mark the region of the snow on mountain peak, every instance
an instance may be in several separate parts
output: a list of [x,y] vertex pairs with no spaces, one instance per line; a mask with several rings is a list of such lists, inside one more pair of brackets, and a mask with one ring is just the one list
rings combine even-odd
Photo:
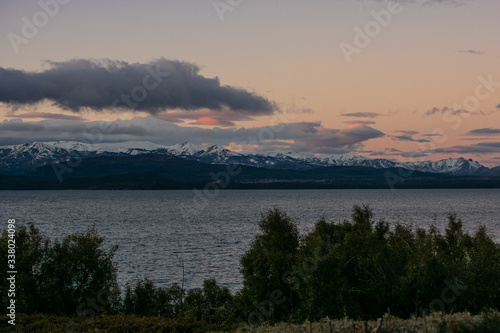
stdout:
[[192,156],[199,152],[204,150],[205,148],[201,146],[196,145],[189,142],[185,142],[181,144],[175,144],[171,146],[166,147],[171,153],[186,156]]
[[98,143],[94,144],[71,141],[54,141],[50,142],[34,142],[18,145],[0,147],[0,169],[33,168],[56,160],[63,161],[75,156],[88,157],[126,155],[159,154],[168,154],[178,157],[205,163],[236,164],[258,167],[270,167],[284,169],[302,169],[332,166],[382,168],[400,167],[423,172],[459,174],[472,174],[485,167],[472,159],[458,158],[450,158],[438,161],[401,162],[385,159],[372,159],[363,156],[347,155],[324,155],[320,156],[280,150],[264,152],[260,151],[234,152],[218,145],[201,146],[188,142],[166,146],[144,141],[135,141],[111,143]]

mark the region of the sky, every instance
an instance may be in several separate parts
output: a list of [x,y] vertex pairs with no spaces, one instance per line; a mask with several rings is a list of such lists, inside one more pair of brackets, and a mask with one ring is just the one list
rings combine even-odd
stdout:
[[313,154],[347,154],[404,161],[437,160],[452,157],[472,158],[486,166],[500,166],[500,25],[498,0],[196,0],[95,1],[60,0],[14,1],[0,0],[0,146],[37,141],[75,140],[86,143],[146,141],[167,145],[188,141],[200,145],[218,144],[233,150],[282,150]]

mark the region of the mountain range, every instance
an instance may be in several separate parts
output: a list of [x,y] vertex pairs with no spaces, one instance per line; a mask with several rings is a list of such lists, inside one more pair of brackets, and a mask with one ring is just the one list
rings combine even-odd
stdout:
[[4,182],[8,180],[11,184],[22,177],[25,184],[42,180],[82,179],[86,177],[104,177],[113,175],[124,178],[119,181],[129,184],[134,175],[151,183],[172,182],[176,182],[177,186],[210,181],[209,173],[218,172],[232,165],[240,166],[246,172],[233,176],[231,181],[241,184],[300,183],[328,184],[357,183],[357,187],[369,187],[386,182],[388,172],[403,178],[408,183],[431,184],[437,180],[441,182],[457,184],[457,179],[472,178],[468,183],[486,182],[486,179],[500,177],[500,167],[488,168],[471,159],[453,158],[438,161],[398,162],[387,159],[371,159],[366,157],[350,155],[340,155],[318,156],[293,152],[281,151],[264,152],[260,151],[234,152],[217,145],[199,146],[188,142],[167,146],[144,141],[90,144],[71,141],[55,141],[51,142],[34,142],[18,145],[0,146],[0,173]]

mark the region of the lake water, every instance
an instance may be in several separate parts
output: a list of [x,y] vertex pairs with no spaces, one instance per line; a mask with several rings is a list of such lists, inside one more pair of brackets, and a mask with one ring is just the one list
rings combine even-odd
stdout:
[[369,204],[373,209],[376,220],[383,219],[392,224],[398,221],[425,228],[433,223],[442,230],[446,226],[448,213],[456,213],[462,220],[467,231],[475,231],[480,224],[485,224],[496,242],[500,242],[500,189],[454,190],[229,190],[205,194],[189,191],[0,191],[0,218],[6,223],[7,219],[15,218],[18,224],[34,223],[49,238],[61,238],[70,233],[83,232],[94,223],[101,234],[107,237],[107,245],[118,244],[119,248],[115,256],[120,286],[127,282],[133,283],[146,275],[158,285],[165,286],[182,282],[182,264],[185,271],[185,285],[188,289],[202,286],[203,279],[214,278],[222,285],[234,291],[241,287],[239,258],[249,247],[254,235],[258,233],[258,223],[261,213],[274,206],[278,207],[294,218],[302,234],[311,230],[315,222],[322,217],[335,222],[350,218],[352,206],[356,204]]

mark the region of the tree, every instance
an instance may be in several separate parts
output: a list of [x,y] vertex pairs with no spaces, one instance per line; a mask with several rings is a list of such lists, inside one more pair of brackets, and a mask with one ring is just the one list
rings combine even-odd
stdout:
[[209,279],[204,281],[203,285],[203,289],[195,289],[189,290],[185,299],[185,302],[187,310],[187,315],[198,320],[204,320],[211,324],[222,324],[234,321],[235,311],[233,301],[233,297],[228,288],[218,286],[215,279]]
[[386,236],[389,229],[386,223],[382,221],[375,224],[372,219],[373,213],[369,206],[360,207],[355,205],[352,212],[352,222],[346,221],[339,224],[331,223],[321,220],[316,223],[314,230],[304,237],[301,243],[300,262],[312,261],[312,268],[304,269],[295,276],[296,281],[300,279],[299,292],[301,303],[299,314],[301,319],[317,320],[326,316],[335,317],[341,317],[347,315],[354,318],[359,317],[367,318],[376,314],[381,315],[387,310],[386,304],[387,294],[392,286],[387,264],[384,260],[384,255],[386,251]]
[[[111,311],[116,304],[119,292],[116,281],[116,268],[112,260],[118,246],[113,246],[108,249],[103,248],[105,238],[98,235],[96,228],[92,227],[84,233],[70,234],[61,241],[52,242],[44,236],[31,224],[29,227],[22,226],[18,228],[16,235],[16,266],[18,273],[17,284],[19,301],[17,310],[21,313],[39,313],[72,315],[79,313],[88,315],[107,310]],[[7,234],[3,232],[0,244],[2,248],[0,256],[4,256],[8,251],[3,249],[7,243]],[[5,278],[0,283],[0,290],[5,288]]]
[[[40,290],[41,284],[40,275],[41,267],[46,259],[49,248],[49,241],[40,234],[39,230],[32,225],[18,227],[16,226],[14,239],[15,243],[15,268],[18,273],[16,276],[16,304],[17,312],[24,313],[32,313],[38,311],[43,308],[44,302],[40,296]],[[3,230],[0,240],[0,259],[3,263],[7,263],[7,252],[9,236],[7,230]],[[7,295],[7,274],[5,269],[1,271],[0,291],[2,295]],[[2,296],[2,306],[6,307],[8,299]]]
[[133,289],[131,288],[129,284],[126,285],[125,296],[123,302],[123,311],[128,314],[134,314],[140,316],[162,316],[172,318],[180,315],[180,297],[184,295],[184,290],[175,284],[169,288],[156,287],[153,282],[146,277],[144,280],[138,281]]
[[240,294],[240,299],[242,310],[252,323],[259,323],[267,320],[272,321],[288,320],[297,304],[298,298],[287,278],[295,265],[298,253],[299,239],[298,229],[289,216],[275,208],[270,210],[260,219],[259,226],[262,234],[257,235],[254,239],[249,250],[242,256],[241,261],[243,280],[243,287]]

